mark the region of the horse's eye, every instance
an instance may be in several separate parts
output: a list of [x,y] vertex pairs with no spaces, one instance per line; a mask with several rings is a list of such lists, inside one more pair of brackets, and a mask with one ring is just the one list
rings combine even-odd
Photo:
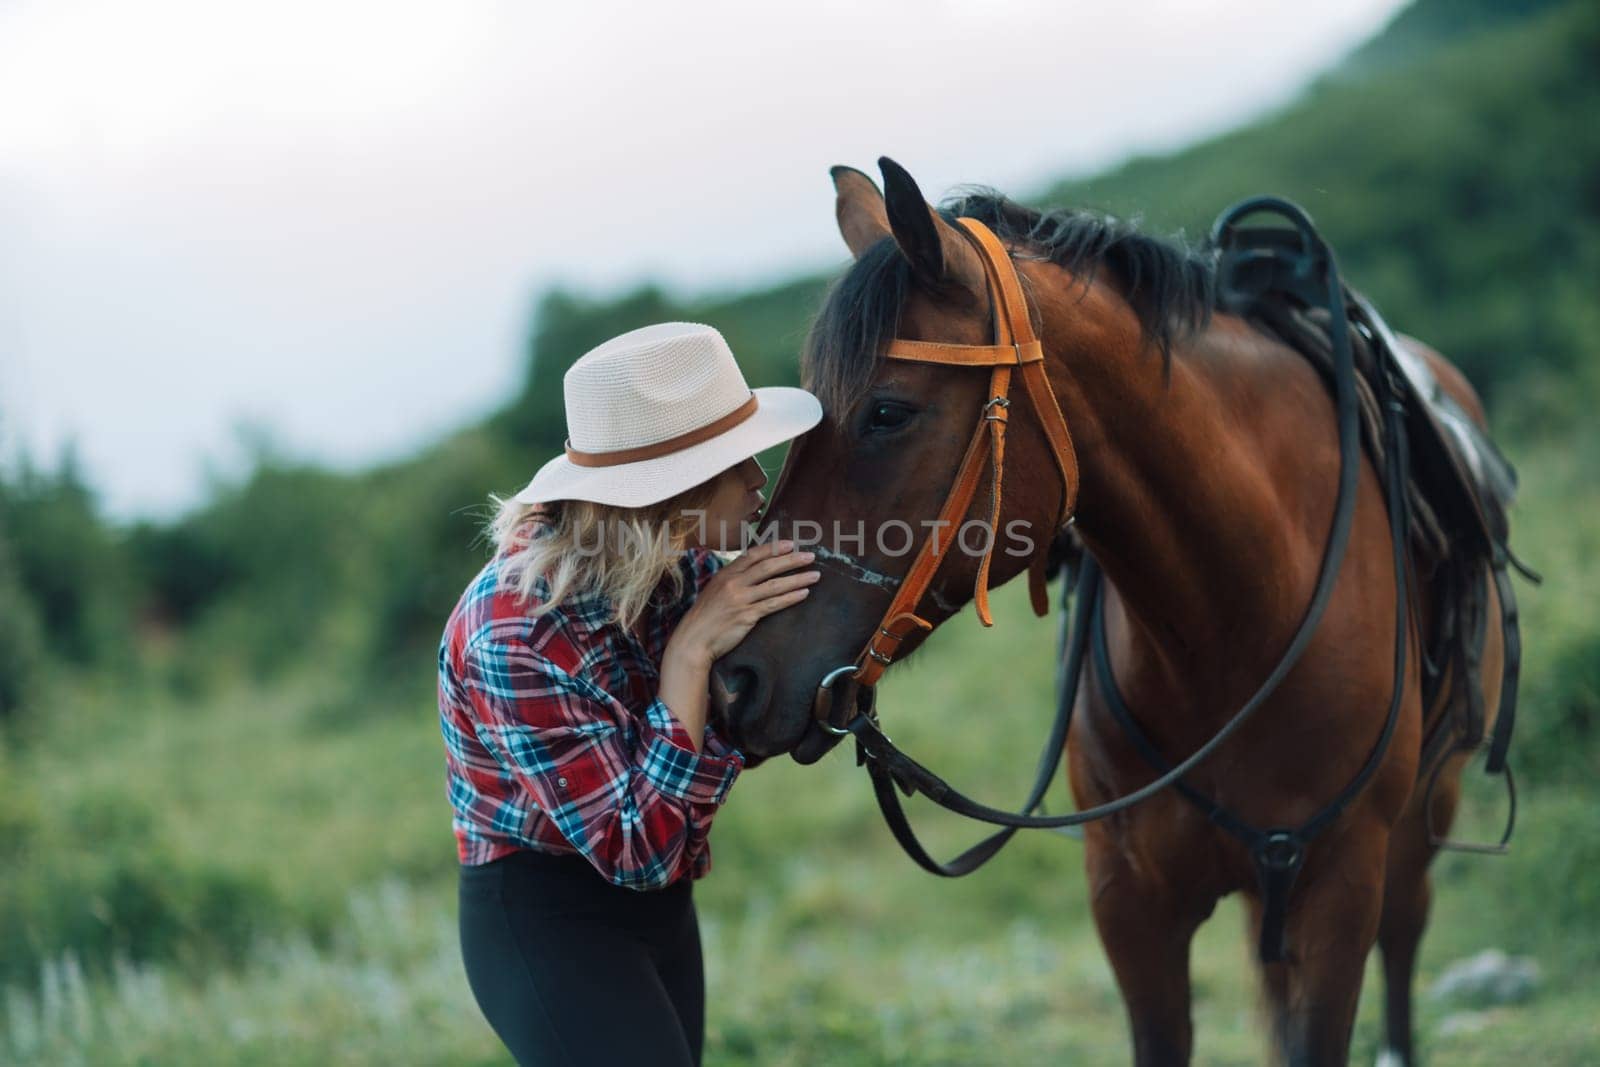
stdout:
[[873,405],[869,413],[867,428],[869,432],[885,432],[897,429],[905,425],[910,419],[913,413],[911,408],[903,404],[887,401],[881,401]]

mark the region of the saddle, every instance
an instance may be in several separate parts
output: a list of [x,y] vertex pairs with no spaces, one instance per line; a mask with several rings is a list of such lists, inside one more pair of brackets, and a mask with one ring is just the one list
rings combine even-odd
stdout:
[[[1357,291],[1345,289],[1352,315],[1352,341],[1362,403],[1363,442],[1375,463],[1383,460],[1379,418],[1371,382],[1378,369],[1377,350],[1380,346],[1394,354],[1394,363],[1401,371],[1394,384],[1405,409],[1405,420],[1411,444],[1411,498],[1423,528],[1414,532],[1421,547],[1431,548],[1440,560],[1462,550],[1493,559],[1497,550],[1508,552],[1509,526],[1507,513],[1517,489],[1517,473],[1501,451],[1451,395],[1444,390],[1428,362],[1394,340],[1375,308]],[[1254,304],[1247,318],[1308,358],[1331,384],[1333,371],[1328,311],[1323,307],[1303,308],[1284,301]]]
[[[1436,579],[1435,632],[1424,637],[1424,708],[1433,708],[1451,662],[1465,684],[1467,696],[1454,717],[1440,716],[1427,723],[1419,774],[1428,776],[1429,799],[1446,754],[1484,746],[1487,714],[1479,665],[1487,627],[1487,580],[1492,576],[1500,597],[1506,668],[1487,767],[1489,774],[1504,772],[1513,791],[1505,761],[1514,719],[1520,648],[1517,610],[1506,568],[1514,567],[1535,583],[1541,579],[1510,550],[1508,510],[1517,489],[1517,472],[1491,439],[1443,387],[1427,361],[1402,344],[1367,297],[1347,286],[1343,288],[1360,401],[1363,446],[1377,469],[1384,470],[1379,395],[1400,406],[1407,439],[1410,561],[1413,571]],[[1334,364],[1330,309],[1310,264],[1312,252],[1302,234],[1281,227],[1219,228],[1212,236],[1218,247],[1218,308],[1241,316],[1306,357],[1332,389]]]

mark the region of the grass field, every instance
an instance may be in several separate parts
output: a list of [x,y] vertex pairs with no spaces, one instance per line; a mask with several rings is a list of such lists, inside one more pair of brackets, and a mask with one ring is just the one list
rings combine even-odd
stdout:
[[[315,664],[269,687],[231,681],[199,699],[180,700],[155,684],[62,686],[49,716],[0,761],[0,949],[0,1062],[23,1064],[504,1063],[469,997],[454,943],[453,858],[431,693],[408,690],[388,708],[356,708],[329,696],[331,665]],[[879,822],[865,778],[842,749],[812,769],[779,760],[744,777],[716,825],[714,872],[697,887],[708,957],[710,1064],[1118,1064],[1128,1059],[1122,1009],[1086,910],[1078,844],[1055,834],[1024,835],[978,876],[953,882],[929,878],[903,858]],[[1516,850],[1508,859],[1448,855],[1437,867],[1436,911],[1422,962],[1421,989],[1449,962],[1492,946],[1537,957],[1545,978],[1531,1001],[1485,1011],[1420,997],[1421,1040],[1430,1063],[1501,1064],[1533,1054],[1547,1067],[1600,1061],[1600,843],[1596,843],[1591,749],[1559,733],[1571,689],[1543,680],[1594,649],[1600,496],[1579,450],[1550,448],[1518,456],[1527,477],[1516,542],[1524,555],[1562,579],[1523,593],[1528,650],[1521,760],[1547,770],[1528,776]],[[1032,620],[1020,585],[998,594],[994,632],[964,614],[888,680],[880,704],[897,740],[982,798],[1013,805],[1024,789],[1047,718],[1054,623]],[[1227,901],[1201,933],[1195,949],[1197,1063],[1261,1063],[1250,952],[1237,905]],[[1469,773],[1467,831],[1492,835],[1502,802],[1493,782]],[[1355,1041],[1355,1060],[1370,1062],[1378,1044],[1381,984],[1369,969]],[[942,852],[975,832],[919,804],[912,811]]]

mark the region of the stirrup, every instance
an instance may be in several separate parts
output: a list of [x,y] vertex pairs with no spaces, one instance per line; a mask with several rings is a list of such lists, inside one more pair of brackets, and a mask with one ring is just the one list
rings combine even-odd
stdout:
[[1423,801],[1423,816],[1430,846],[1443,850],[1475,854],[1504,855],[1508,853],[1517,815],[1517,795],[1514,778],[1508,762],[1502,769],[1509,804],[1505,826],[1500,840],[1496,843],[1469,842],[1452,839],[1437,833],[1433,816],[1434,794],[1444,768],[1453,756],[1463,753],[1474,753],[1488,747],[1484,741],[1454,745],[1439,760],[1430,774]]

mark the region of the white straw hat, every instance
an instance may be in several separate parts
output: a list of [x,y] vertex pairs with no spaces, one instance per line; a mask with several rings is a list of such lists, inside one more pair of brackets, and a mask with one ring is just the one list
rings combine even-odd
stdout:
[[725,339],[711,326],[687,323],[665,323],[638,329],[609,340],[582,356],[563,376],[567,437],[565,453],[548,461],[514,499],[525,504],[574,499],[632,508],[658,502],[706,481],[759,452],[803,433],[821,421],[821,404],[808,390],[786,387],[749,388]]

